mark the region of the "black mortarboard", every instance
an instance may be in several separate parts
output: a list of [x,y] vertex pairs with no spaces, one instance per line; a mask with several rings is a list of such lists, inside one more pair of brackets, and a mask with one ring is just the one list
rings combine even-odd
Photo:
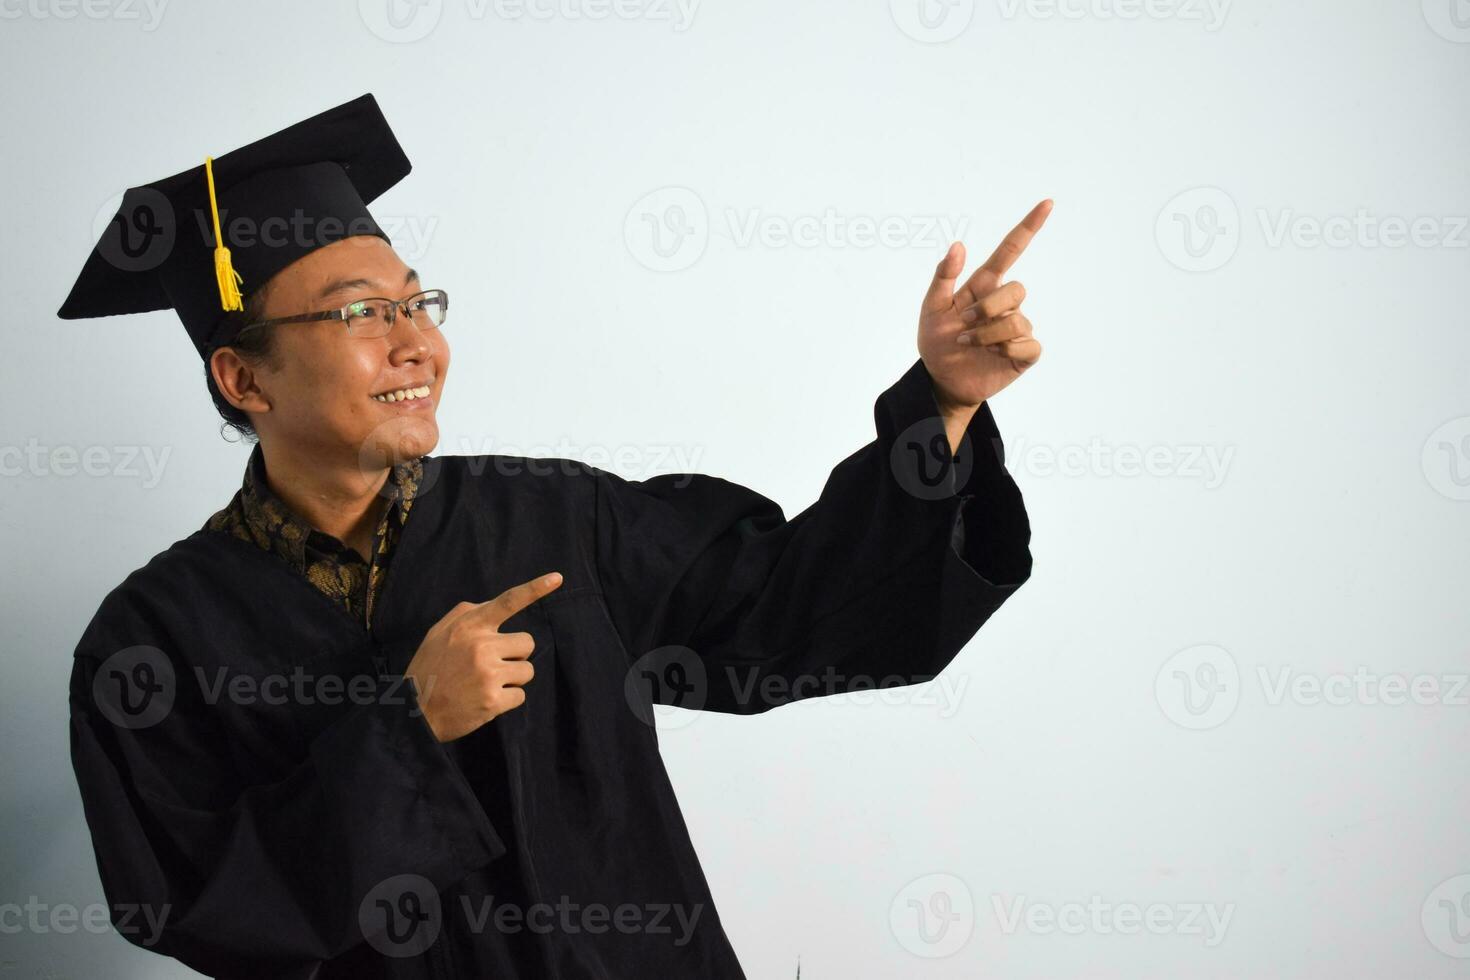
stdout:
[[176,175],[126,191],[116,214],[107,225],[58,315],[67,320],[174,308],[201,356],[228,340],[244,321],[228,313],[241,308],[241,298],[300,257],[351,234],[387,237],[365,207],[410,172],[411,165],[371,94],[365,95]]

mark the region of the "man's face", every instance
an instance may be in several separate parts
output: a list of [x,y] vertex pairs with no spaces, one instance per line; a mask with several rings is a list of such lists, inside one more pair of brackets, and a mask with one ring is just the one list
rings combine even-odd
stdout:
[[[271,363],[258,365],[255,378],[271,409],[253,418],[262,440],[288,446],[293,454],[318,454],[336,461],[355,455],[366,471],[430,453],[440,438],[435,415],[451,355],[441,330],[422,330],[399,309],[388,336],[365,337],[348,334],[344,322],[336,319],[275,325]],[[375,236],[348,237],[306,255],[273,277],[266,292],[264,319],[333,309],[367,298],[403,299],[425,288],[386,242]],[[404,397],[403,392],[428,389],[427,397]]]

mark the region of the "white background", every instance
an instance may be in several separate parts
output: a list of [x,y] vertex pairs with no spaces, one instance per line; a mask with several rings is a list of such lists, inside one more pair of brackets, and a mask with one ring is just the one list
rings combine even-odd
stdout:
[[[673,717],[664,753],[730,938],[751,978],[827,978],[1112,977],[1452,977],[1470,969],[1467,707],[1470,466],[1467,306],[1470,6],[1450,0],[1251,2],[931,0],[802,3],[708,0],[690,10],[633,0],[615,11],[568,0],[403,6],[395,28],[383,2],[164,4],[3,0],[5,215],[0,237],[5,319],[0,446],[3,833],[0,838],[0,965],[24,977],[191,975],[108,932],[33,930],[18,906],[84,909],[103,900],[67,752],[66,688],[72,648],[102,596],[136,566],[201,525],[237,488],[246,448],[221,439],[196,356],[171,313],[67,323],[54,317],[116,195],[372,90],[414,163],[414,173],[372,207],[426,283],[453,292],[453,354],[439,451],[581,456],[633,477],[698,469],[758,488],[794,515],[814,500],[831,467],[872,437],[872,401],[913,362],[917,304],[951,236],[978,261],[1037,200],[1055,197],[1052,219],[1015,269],[1045,354],[1037,367],[991,402],[1034,525],[1035,573],[936,682],[892,704],[808,700],[755,718]],[[682,218],[695,235],[661,259],[648,224]],[[67,450],[104,447],[101,477],[77,472]],[[1439,693],[1397,705],[1384,676]],[[920,930],[910,898],[957,916]],[[897,233],[871,245],[861,227],[888,219]]]

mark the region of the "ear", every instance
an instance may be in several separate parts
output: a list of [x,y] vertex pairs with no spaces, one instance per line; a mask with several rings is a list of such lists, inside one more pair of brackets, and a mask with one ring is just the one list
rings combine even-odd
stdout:
[[271,411],[271,403],[260,385],[260,379],[254,366],[230,347],[221,347],[210,356],[209,368],[216,386],[225,400],[234,407],[248,413],[262,414]]

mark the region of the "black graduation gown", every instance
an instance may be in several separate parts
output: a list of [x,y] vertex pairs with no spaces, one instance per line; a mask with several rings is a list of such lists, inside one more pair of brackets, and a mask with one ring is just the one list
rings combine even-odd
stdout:
[[[633,482],[583,463],[507,456],[431,457],[368,630],[274,555],[232,537],[202,530],[168,548],[108,594],[77,647],[70,693],[72,758],[113,924],[129,940],[216,977],[741,978],[658,751],[651,701],[751,715],[795,699],[933,678],[1031,572],[1030,529],[1020,493],[1006,470],[988,403],[968,428],[974,458],[963,487],[964,452],[948,472],[906,469],[950,460],[927,373],[919,360],[875,404],[877,438],[835,467],[816,502],[789,521],[771,499],[724,479],[683,473]],[[501,627],[533,633],[535,673],[525,703],[459,740],[439,744],[418,711],[414,688],[400,676],[429,627],[461,600],[482,601],[551,569],[564,573],[564,585]]]

